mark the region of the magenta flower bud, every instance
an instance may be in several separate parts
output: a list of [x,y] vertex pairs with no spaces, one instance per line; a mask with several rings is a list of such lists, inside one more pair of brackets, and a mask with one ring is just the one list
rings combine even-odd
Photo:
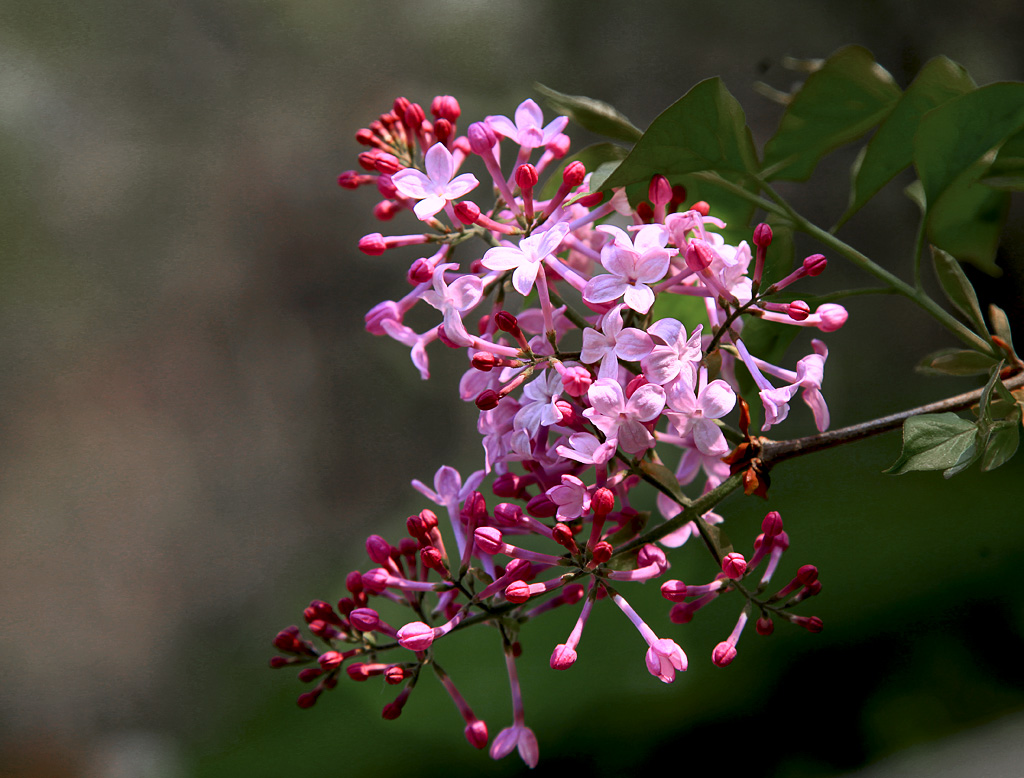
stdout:
[[818,569],[813,565],[808,564],[799,568],[795,579],[803,586],[808,586],[817,580],[818,576]]
[[399,204],[390,200],[382,200],[375,205],[373,209],[373,214],[375,218],[381,221],[390,221],[400,211],[404,208]]
[[664,175],[658,174],[653,176],[649,185],[648,200],[655,205],[663,205],[669,203],[672,198],[672,188],[670,183]]
[[319,656],[318,661],[322,669],[326,671],[330,671],[335,669],[340,666],[343,660],[343,656],[338,651],[328,651]]
[[379,193],[385,198],[391,200],[398,199],[401,197],[393,183],[391,176],[382,174],[376,178],[376,185]]
[[818,254],[807,256],[803,261],[803,269],[811,276],[816,276],[821,274],[827,268],[827,261],[824,255]]
[[481,749],[487,747],[489,736],[487,727],[484,721],[474,718],[465,726],[464,733],[467,740],[474,748]]
[[780,533],[783,529],[783,525],[780,513],[777,511],[770,511],[765,517],[762,523],[762,530],[766,538],[770,538]]
[[380,622],[379,614],[374,609],[367,607],[355,608],[348,616],[353,626],[357,629],[364,632],[374,630]]
[[368,255],[373,256],[381,256],[386,250],[387,246],[381,233],[373,233],[365,236],[360,239],[358,245],[359,250]]
[[611,557],[613,549],[610,543],[606,541],[600,541],[599,543],[595,544],[592,550],[592,555],[593,561],[597,564],[602,564],[608,561]]
[[298,708],[306,709],[311,708],[315,704],[320,693],[320,689],[315,689],[315,690],[301,694],[297,699]]
[[802,321],[808,318],[810,311],[809,305],[805,301],[799,300],[795,300],[788,304],[786,310],[791,319],[798,321]]
[[497,141],[497,137],[493,130],[484,122],[474,122],[468,126],[467,135],[471,150],[478,155],[482,155],[489,154]]
[[565,186],[572,188],[580,185],[586,176],[586,168],[582,162],[576,160],[569,164],[563,172],[563,182]]
[[309,667],[301,670],[298,675],[298,680],[302,683],[308,683],[323,675],[323,669]]
[[526,511],[530,516],[540,519],[545,518],[550,518],[556,515],[558,508],[557,504],[552,501],[546,493],[542,493],[528,500]]
[[518,498],[520,495],[524,485],[524,480],[521,476],[511,473],[505,473],[496,477],[492,485],[492,490],[497,497]]
[[493,555],[498,553],[503,545],[503,537],[501,531],[493,527],[480,527],[475,530],[474,535],[476,546],[485,553]]
[[394,549],[385,539],[378,535],[370,535],[366,541],[366,551],[371,560],[380,565],[385,565],[389,564]]
[[576,201],[578,205],[589,209],[598,206],[604,198],[603,192],[599,191],[581,197]]
[[374,169],[379,173],[391,176],[404,168],[404,166],[396,156],[382,151],[375,156],[374,163]]
[[422,107],[416,103],[410,103],[406,108],[403,114],[398,115],[403,116],[404,122],[415,134],[419,134],[423,123],[425,119],[425,113]]
[[820,316],[821,320],[817,328],[823,332],[832,332],[841,328],[845,323],[848,317],[848,313],[842,305],[827,303],[818,307],[816,314]]
[[531,164],[527,163],[518,167],[515,172],[515,180],[520,189],[525,192],[533,189],[539,181],[539,177],[536,168]]
[[501,525],[510,527],[517,526],[522,522],[523,516],[522,508],[518,504],[502,502],[496,505],[494,509],[494,519]]
[[678,603],[684,602],[687,596],[687,587],[685,583],[680,580],[672,579],[664,582],[661,586],[661,592],[663,597],[671,602]]
[[384,568],[375,568],[362,574],[362,583],[364,588],[374,593],[378,593],[382,592],[386,589],[390,575]]
[[490,388],[481,392],[474,401],[479,410],[485,411],[494,409],[498,404],[500,400],[499,394]]
[[759,617],[755,623],[755,629],[758,634],[763,636],[767,636],[773,633],[774,629],[774,623],[769,617]]
[[601,487],[594,492],[591,501],[591,508],[595,517],[605,517],[614,509],[615,503],[615,499],[614,492],[606,487]]
[[655,563],[662,572],[668,569],[670,565],[664,552],[657,546],[653,544],[647,544],[643,546],[638,554],[637,561],[638,567],[646,567]]
[[747,564],[743,555],[738,552],[731,552],[724,557],[722,564],[722,570],[728,578],[735,580],[742,578],[746,571]]
[[793,623],[804,628],[813,633],[818,633],[822,631],[823,627],[823,622],[819,617],[814,616],[810,617],[793,617]]
[[686,249],[685,260],[687,267],[694,271],[699,272],[708,268],[716,257],[714,251],[710,246],[704,242],[699,240],[693,240]]
[[560,644],[555,647],[552,653],[550,660],[550,668],[557,670],[565,670],[572,666],[577,659],[577,652],[565,644]]
[[422,563],[427,567],[442,573],[446,573],[443,556],[440,550],[436,547],[432,545],[427,545],[421,549],[420,556]]
[[353,190],[364,184],[372,183],[373,177],[362,174],[352,170],[342,172],[338,177],[338,184],[343,188]]
[[275,656],[270,658],[269,665],[271,669],[278,669],[291,664],[293,660],[282,656]]
[[575,366],[566,369],[561,376],[562,385],[566,393],[573,397],[581,397],[588,391],[593,382],[593,379],[589,370],[581,366]]
[[473,201],[464,200],[454,204],[454,208],[456,216],[464,225],[471,225],[476,223],[480,216],[481,210]]
[[450,138],[454,130],[454,125],[449,121],[443,118],[435,121],[433,128],[434,135],[437,141],[447,146]]
[[390,685],[396,685],[402,682],[406,677],[406,671],[401,666],[393,665],[384,672],[385,682]]
[[571,144],[571,140],[568,135],[561,133],[553,138],[547,147],[555,158],[559,159],[563,158],[568,151]]
[[517,333],[521,334],[521,330],[519,326],[517,318],[509,312],[502,310],[495,314],[494,320],[496,325],[499,329],[516,337],[520,337]]
[[555,524],[552,533],[552,537],[557,543],[573,553],[578,553],[578,548],[571,530],[566,524],[560,522]]
[[445,119],[454,124],[461,115],[461,109],[459,103],[456,98],[448,95],[441,95],[434,97],[431,103],[431,114],[437,119]]
[[506,587],[504,593],[506,599],[510,602],[517,604],[521,604],[529,600],[531,594],[529,585],[523,581],[515,581]]
[[366,669],[365,663],[357,662],[346,666],[345,670],[350,679],[356,682],[362,682],[368,680],[370,676]]
[[735,658],[737,654],[736,648],[730,642],[723,641],[714,648],[712,654],[712,660],[715,665],[719,667],[724,667],[730,664]]
[[397,633],[398,641],[401,646],[414,651],[422,651],[428,648],[432,643],[434,639],[434,630],[425,623],[416,621],[407,624],[400,628]]
[[821,592],[822,585],[820,580],[816,580],[806,585],[804,592],[799,595],[799,599],[804,599],[807,597],[816,595]]
[[759,223],[755,228],[753,234],[753,242],[756,247],[761,248],[767,248],[771,243],[773,239],[773,232],[771,227],[766,223]]

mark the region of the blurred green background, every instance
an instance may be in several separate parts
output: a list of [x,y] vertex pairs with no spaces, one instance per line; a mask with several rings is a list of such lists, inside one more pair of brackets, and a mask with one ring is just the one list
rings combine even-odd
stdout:
[[[344,682],[309,712],[293,705],[300,688],[288,671],[269,672],[270,639],[313,598],[337,599],[348,570],[367,566],[361,543],[371,530],[398,541],[405,516],[423,506],[408,480],[430,480],[439,464],[476,468],[475,413],[454,395],[463,360],[434,350],[432,382],[420,382],[403,348],[364,333],[362,316],[375,302],[400,295],[411,253],[370,259],[354,249],[359,236],[375,230],[372,193],[339,191],[334,178],[356,164],[354,134],[402,94],[427,106],[436,93],[457,96],[467,122],[513,111],[535,82],[609,101],[642,127],[700,79],[719,74],[741,102],[759,144],[773,131],[780,109],[754,91],[755,80],[786,91],[798,76],[780,67],[783,56],[824,57],[848,42],[866,45],[904,87],[927,58],[943,53],[965,65],[979,84],[1024,77],[1024,6],[1013,0],[972,5],[946,1],[637,3],[475,0],[88,2],[3,0],[0,6],[0,476],[0,776],[258,776],[355,772],[509,775],[523,769],[515,756],[496,764],[464,743],[460,719],[436,683],[425,677],[398,722],[379,719],[392,688]],[[770,776],[836,776],[916,745],[934,775],[995,775],[1024,740],[1024,599],[1018,571],[1024,559],[1023,456],[991,474],[880,476],[899,451],[892,435],[778,468],[768,503],[735,497],[723,506],[731,536],[743,551],[768,507],[781,511],[793,541],[782,575],[809,561],[821,568],[824,593],[802,610],[823,617],[827,630],[816,636],[781,627],[769,640],[745,634],[736,663],[723,671],[709,663],[710,650],[731,631],[736,604],[722,601],[685,627],[667,625],[667,606],[649,586],[629,598],[655,629],[684,645],[692,668],[672,686],[661,686],[643,669],[643,644],[619,613],[597,608],[571,672],[551,672],[549,650],[569,633],[575,612],[553,612],[524,632],[521,670],[529,722],[541,740],[541,769],[619,775],[662,763],[694,774],[729,769]],[[830,337],[826,393],[837,427],[974,387],[913,374],[918,357],[949,342],[924,316],[894,299],[855,298],[847,327]],[[475,630],[446,639],[438,657],[495,735],[511,719],[498,638]],[[914,211],[896,183],[843,230],[844,238],[897,271],[913,243]],[[827,225],[845,206],[849,154],[825,161],[809,185],[782,187],[801,211]],[[1020,321],[1024,235],[1016,202],[995,281],[980,278],[982,293]],[[673,575],[694,582],[712,577],[707,556],[694,546],[673,557]],[[808,294],[864,282],[836,261]],[[800,406],[785,434],[809,433],[809,414]],[[985,759],[973,756],[978,741],[943,740],[968,730],[985,739]],[[913,775],[911,766],[883,766],[878,775]]]

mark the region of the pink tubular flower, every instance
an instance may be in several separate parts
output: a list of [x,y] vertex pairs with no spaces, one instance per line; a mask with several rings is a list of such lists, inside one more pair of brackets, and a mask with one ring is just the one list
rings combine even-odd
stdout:
[[417,217],[423,221],[429,220],[453,200],[465,195],[479,184],[475,176],[469,173],[454,176],[455,170],[454,158],[449,150],[442,144],[438,143],[431,147],[427,152],[424,159],[425,173],[409,168],[400,171],[392,176],[392,182],[400,195],[421,201],[413,209]]
[[697,449],[705,456],[716,457],[724,456],[728,452],[729,447],[720,428],[712,421],[724,416],[732,410],[736,402],[735,392],[727,383],[718,378],[705,386],[707,376],[706,369],[701,368],[701,384],[699,394],[694,394],[693,390],[686,387],[680,387],[669,395],[668,402],[672,410],[666,413],[681,435],[692,434]]
[[556,515],[559,520],[568,520],[580,517],[590,509],[591,498],[586,485],[578,478],[570,474],[562,474],[561,479],[562,483],[547,490],[547,494],[558,507]]
[[682,672],[687,669],[688,664],[686,655],[682,650],[673,640],[665,638],[659,639],[653,631],[636,613],[621,595],[615,594],[612,599],[639,631],[649,646],[645,659],[649,672],[664,683],[671,683],[674,679],[676,671]]
[[601,225],[597,229],[612,236],[612,241],[601,250],[601,263],[609,274],[594,276],[586,285],[583,291],[583,297],[586,302],[593,304],[609,303],[621,297],[626,306],[642,314],[646,314],[653,304],[655,297],[654,291],[648,286],[663,278],[669,267],[670,257],[677,253],[677,249],[666,249],[669,233],[662,225],[648,225],[640,229],[633,240],[621,229],[608,225]]
[[442,312],[444,319],[444,331],[449,340],[461,346],[470,347],[473,343],[462,321],[461,314],[473,309],[483,299],[483,282],[480,278],[470,275],[461,275],[450,285],[444,281],[445,270],[457,270],[459,266],[455,262],[436,265],[433,274],[433,289],[424,291],[421,296],[424,301],[434,308]]
[[592,406],[582,413],[609,438],[616,438],[623,450],[630,454],[637,455],[654,445],[654,438],[644,425],[660,416],[665,404],[665,390],[658,385],[646,384],[637,389],[626,402],[622,388],[616,381],[609,379],[599,379],[591,387],[587,394]]
[[510,244],[489,249],[485,254],[481,262],[483,266],[491,270],[504,271],[514,269],[512,282],[515,289],[524,297],[528,295],[532,289],[544,259],[558,249],[569,230],[568,224],[559,223],[547,230],[522,239],[517,247]]

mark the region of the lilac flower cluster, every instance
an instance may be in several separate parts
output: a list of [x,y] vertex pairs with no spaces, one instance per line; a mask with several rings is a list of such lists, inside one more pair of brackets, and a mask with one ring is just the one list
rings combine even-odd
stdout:
[[[438,664],[433,645],[453,630],[487,621],[502,635],[511,691],[514,721],[490,742],[490,755],[498,759],[517,748],[527,765],[537,764],[537,741],[525,720],[516,667],[519,629],[538,614],[583,601],[573,631],[549,656],[552,669],[570,668],[595,601],[610,598],[642,635],[648,671],[666,683],[687,668],[687,656],[674,640],[656,635],[617,590],[622,584],[662,578],[670,567],[665,552],[699,533],[705,541],[721,517],[682,490],[687,486],[706,499],[745,462],[729,445],[748,440],[746,405],[738,396],[737,367],[747,370],[756,385],[767,430],[785,419],[798,391],[822,431],[830,421],[821,387],[828,350],[819,339],[791,370],[756,357],[743,344],[743,326],[752,317],[833,332],[847,319],[843,307],[770,300],[790,284],[826,269],[825,257],[812,254],[788,277],[769,285],[761,283],[772,228],[758,224],[749,244],[728,245],[719,233],[725,226],[703,201],[684,207],[686,193],[660,175],[651,180],[647,202],[632,207],[623,191],[590,191],[590,175],[578,160],[562,166],[552,196],[540,197],[540,178],[567,155],[566,116],[545,124],[539,106],[527,99],[510,118],[492,115],[458,135],[459,104],[447,95],[433,100],[429,122],[422,107],[403,98],[356,138],[369,148],[358,157],[364,172],[346,171],[338,181],[346,189],[374,185],[383,198],[373,210],[383,222],[408,209],[423,224],[414,235],[367,234],[358,244],[365,253],[378,256],[398,246],[429,245],[434,252],[411,263],[406,296],[378,304],[366,316],[366,329],[404,343],[423,378],[429,377],[428,347],[435,342],[466,352],[471,365],[459,384],[460,396],[478,407],[484,466],[465,479],[450,466],[438,469],[432,487],[415,480],[413,485],[448,517],[443,523],[431,508],[407,519],[408,535],[396,546],[374,534],[365,546],[374,568],[351,573],[338,607],[316,600],[303,613],[309,630],[325,647],[322,651],[292,626],[276,636],[274,666],[306,665],[299,679],[316,685],[298,699],[307,708],[345,672],[356,681],[376,675],[404,688],[384,710],[384,718],[397,717],[425,667],[435,672],[463,717],[468,742],[481,749],[489,743],[488,731]],[[740,632],[754,613],[758,633],[769,634],[775,615],[817,632],[821,620],[792,615],[787,608],[818,592],[817,570],[807,564],[780,592],[762,597],[789,541],[777,512],[770,512],[750,559],[708,546],[722,570],[713,582],[699,587],[668,579],[662,586],[672,623],[686,623],[698,609],[724,594],[737,591],[746,600],[734,633],[716,648],[712,660],[721,667],[733,661]],[[679,294],[703,300],[704,320],[696,324],[655,313]],[[646,527],[647,515],[630,504],[635,487],[653,484],[663,522]],[[403,321],[419,301],[441,313],[438,325],[417,333]],[[483,193],[475,175],[458,171],[474,157],[482,162],[492,184]],[[397,628],[381,619],[378,605],[412,611]],[[738,432],[723,421],[740,404],[743,412]],[[466,198],[472,191],[493,202],[485,208]],[[510,165],[501,164],[502,143],[516,155]],[[661,466],[665,455],[679,458],[674,473]],[[407,651],[390,662],[380,657],[393,648]],[[496,500],[490,505],[481,488],[486,479]],[[767,566],[759,582],[749,584],[762,561]]]

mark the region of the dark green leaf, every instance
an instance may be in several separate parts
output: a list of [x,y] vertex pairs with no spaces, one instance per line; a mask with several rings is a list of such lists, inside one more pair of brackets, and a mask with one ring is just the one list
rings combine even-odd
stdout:
[[894,107],[901,93],[891,76],[875,62],[871,53],[862,47],[850,46],[840,50],[830,57],[819,70],[811,74],[793,97],[774,136],[769,140],[765,148],[764,172],[767,179],[807,180],[823,155],[862,136],[884,119]]
[[984,158],[967,169],[948,186],[938,200],[929,206],[926,223],[926,234],[929,241],[962,261],[969,262],[990,275],[997,276],[1003,271],[995,264],[996,253],[1009,211],[1011,193],[989,187],[979,181],[988,166]]
[[758,163],[752,139],[741,107],[717,77],[699,83],[680,99],[657,117],[616,171],[602,185],[615,188],[636,184],[647,186],[654,175],[659,173],[672,180],[683,175],[706,171],[717,173],[732,181],[748,181],[750,175],[758,171]]
[[946,252],[932,245],[932,255],[935,271],[941,286],[947,298],[956,309],[966,317],[976,333],[987,339],[987,330],[974,289],[958,262]]
[[996,83],[978,89],[948,101],[924,116],[914,139],[914,163],[924,187],[929,208],[933,207],[947,188],[969,168],[1024,128],[1024,83]]
[[683,507],[687,506],[692,502],[682,492],[678,480],[673,472],[663,465],[642,459],[640,463],[640,469],[657,483],[676,500],[679,505]]
[[1019,442],[1019,433],[1020,423],[1019,419],[997,421],[994,425],[981,459],[981,469],[987,472],[1000,466],[1010,459],[1016,452]]
[[982,183],[996,188],[1015,191],[1024,191],[1024,131],[1019,131],[1006,140],[1000,148],[994,161],[982,179]]
[[992,399],[992,393],[997,384],[1002,388],[1005,389],[999,381],[999,376],[1004,364],[1004,360],[1000,360],[991,370],[990,376],[982,392],[979,402],[979,406],[980,428],[984,428],[992,422],[992,414],[990,406]]
[[995,359],[990,356],[976,351],[948,348],[933,353],[924,358],[916,367],[917,371],[926,374],[941,375],[970,376],[988,374],[995,363]]
[[[611,165],[609,172],[615,168],[627,154],[627,150],[620,146],[612,143],[601,143],[588,146],[563,160],[556,170],[547,177],[539,195],[540,199],[549,199],[555,194],[562,182],[562,173],[569,164],[575,161],[583,163],[587,171],[594,173],[600,169],[602,165]],[[592,174],[591,181],[595,178]]]
[[941,413],[910,417],[903,425],[903,449],[897,461],[884,472],[891,474],[902,474],[913,471],[944,470],[952,475],[955,468],[965,462],[969,463],[977,454],[976,448],[977,426],[953,413]]
[[926,63],[864,149],[852,177],[851,203],[839,223],[844,222],[898,173],[913,163],[913,138],[921,119],[926,112],[947,101],[975,89],[975,84],[963,67],[944,57],[938,57]]
[[535,89],[544,97],[546,102],[554,111],[567,116],[585,129],[602,136],[632,144],[641,137],[642,131],[634,125],[622,114],[609,104],[589,97],[568,95],[557,91],[537,82]]

